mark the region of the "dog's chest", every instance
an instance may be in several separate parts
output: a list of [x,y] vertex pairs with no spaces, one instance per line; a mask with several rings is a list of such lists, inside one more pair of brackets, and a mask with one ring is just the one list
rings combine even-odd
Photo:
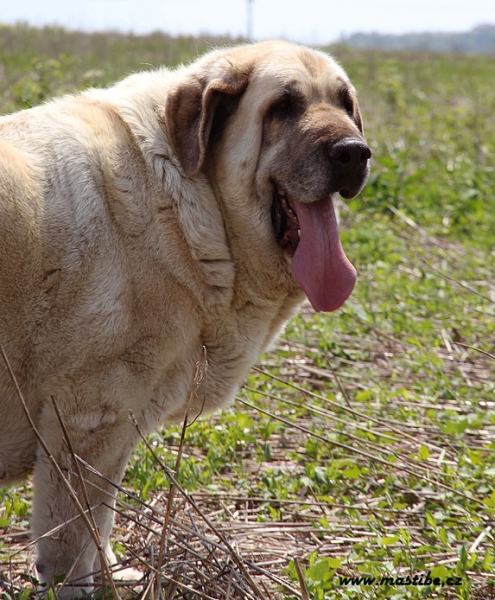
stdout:
[[158,354],[163,354],[163,359],[160,363],[159,374],[144,415],[149,430],[164,422],[182,420],[187,412],[191,419],[199,414],[210,412],[227,405],[232,401],[248,371],[290,315],[285,307],[273,306],[264,310],[251,306],[242,311],[235,311],[212,323],[204,325],[197,335],[191,335],[188,339],[184,336],[171,355],[171,348],[162,348]]

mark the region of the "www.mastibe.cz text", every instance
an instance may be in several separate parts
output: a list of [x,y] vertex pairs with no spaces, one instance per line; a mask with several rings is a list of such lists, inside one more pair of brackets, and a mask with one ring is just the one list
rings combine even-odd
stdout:
[[397,586],[458,586],[462,585],[462,577],[456,576],[452,576],[444,579],[439,577],[431,577],[431,571],[424,575],[404,576],[392,577],[388,576],[380,577],[369,576],[351,577],[347,577],[339,576],[339,581],[341,586],[358,585],[366,585],[370,586],[374,585],[385,586],[387,585],[396,587]]

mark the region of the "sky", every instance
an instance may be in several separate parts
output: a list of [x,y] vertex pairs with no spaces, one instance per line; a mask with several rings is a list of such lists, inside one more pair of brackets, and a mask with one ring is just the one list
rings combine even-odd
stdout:
[[488,23],[495,24],[495,0],[280,0],[20,0],[0,0],[0,23],[14,23],[21,21],[37,26],[47,24],[88,31],[115,30],[140,34],[158,30],[175,35],[208,33],[218,35],[245,36],[247,32],[248,6],[252,11],[252,37],[257,40],[281,37],[305,43],[322,44],[335,41],[356,31],[366,32],[397,33],[432,31],[455,32],[468,30],[479,24]]

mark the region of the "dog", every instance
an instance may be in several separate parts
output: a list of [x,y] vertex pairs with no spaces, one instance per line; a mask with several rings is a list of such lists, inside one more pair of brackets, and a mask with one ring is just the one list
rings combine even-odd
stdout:
[[[87,499],[109,563],[116,562],[109,543],[114,511],[115,489],[105,478],[119,484],[139,434],[131,414],[145,435],[166,423],[223,407],[232,400],[247,371],[307,296],[316,311],[334,311],[343,304],[353,290],[357,273],[342,250],[333,202],[339,193],[344,199],[357,196],[366,182],[371,154],[365,140],[356,93],[343,69],[325,53],[279,40],[214,50],[190,65],[135,74],[107,89],[94,89],[0,118],[0,371],[0,484],[5,485],[34,473],[33,534],[38,540],[36,566],[40,581],[48,587],[68,574],[61,596],[68,599],[92,587],[94,571],[101,569],[97,548],[67,486],[68,481],[84,506]],[[208,376],[195,383],[195,372],[203,356]],[[84,470],[85,492],[78,469]]]

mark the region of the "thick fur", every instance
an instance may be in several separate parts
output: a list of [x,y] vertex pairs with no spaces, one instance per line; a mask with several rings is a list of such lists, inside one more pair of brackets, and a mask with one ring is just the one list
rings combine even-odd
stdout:
[[[216,409],[230,402],[248,370],[305,297],[291,273],[290,259],[274,239],[270,213],[274,179],[308,202],[326,193],[327,168],[316,146],[319,137],[361,136],[361,121],[353,90],[343,70],[326,55],[282,42],[268,42],[213,52],[190,66],[133,75],[108,90],[92,90],[0,119],[0,341],[40,434],[82,499],[81,488],[55,409],[56,403],[75,453],[106,477],[118,483],[139,436],[129,414],[133,413],[145,434],[166,422]],[[7,366],[0,362],[0,483],[4,485],[34,473],[33,534],[39,537],[71,518],[71,523],[38,542],[37,569],[44,583],[71,570],[71,577],[92,585],[91,571],[100,567],[95,548],[72,500],[30,428]],[[109,558],[113,558],[108,543],[113,521],[112,511],[100,505],[114,503],[114,489],[100,478],[85,470],[89,500]],[[296,86],[304,98],[304,110],[285,115],[282,94]],[[208,370],[200,385],[194,383],[196,366],[205,352]],[[77,594],[69,585],[64,595]]]

